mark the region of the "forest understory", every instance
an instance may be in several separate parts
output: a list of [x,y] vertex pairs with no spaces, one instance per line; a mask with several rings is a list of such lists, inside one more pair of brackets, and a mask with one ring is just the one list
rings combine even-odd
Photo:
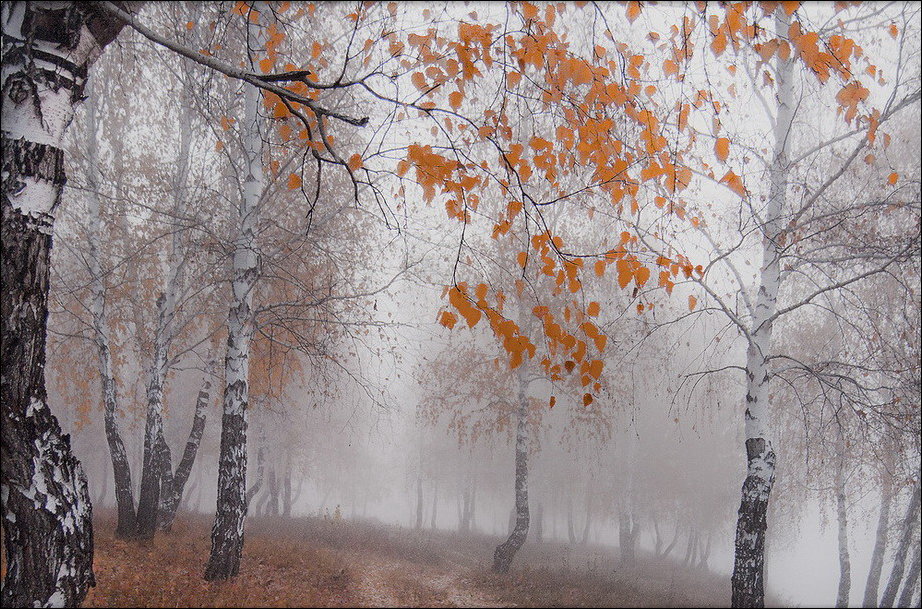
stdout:
[[202,515],[179,514],[174,530],[146,544],[115,539],[114,514],[102,509],[95,519],[96,535],[95,570],[97,585],[88,594],[84,607],[339,607],[362,606],[443,607],[539,607],[574,606],[596,607],[721,606],[729,600],[724,578],[709,571],[682,566],[678,561],[654,561],[640,553],[634,566],[626,567],[617,558],[617,548],[590,544],[573,546],[557,542],[528,543],[512,571],[503,577],[489,572],[490,559],[498,538],[486,535],[462,535],[449,531],[416,530],[373,522],[326,518],[290,518],[252,517],[248,522],[240,576],[228,582],[207,582],[200,576],[209,548],[210,519]]

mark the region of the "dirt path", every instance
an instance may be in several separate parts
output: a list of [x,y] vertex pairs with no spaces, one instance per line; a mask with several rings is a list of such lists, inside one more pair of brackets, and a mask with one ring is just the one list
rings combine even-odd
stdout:
[[490,596],[484,591],[476,588],[466,566],[452,562],[434,566],[423,565],[403,560],[356,553],[352,556],[351,567],[352,577],[351,590],[359,606],[376,606],[487,607],[501,607],[506,606]]

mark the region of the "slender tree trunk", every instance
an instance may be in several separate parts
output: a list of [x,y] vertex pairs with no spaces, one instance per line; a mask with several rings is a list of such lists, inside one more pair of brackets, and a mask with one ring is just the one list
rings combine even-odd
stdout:
[[837,451],[837,460],[835,476],[836,497],[838,528],[838,541],[840,576],[837,595],[836,607],[848,607],[851,584],[851,577],[850,558],[848,544],[848,532],[847,511],[845,488],[845,449],[841,426],[838,430]]
[[515,501],[516,521],[514,529],[505,542],[496,547],[494,554],[493,571],[497,573],[507,573],[514,557],[517,552],[525,542],[529,527],[528,484],[528,430],[527,426],[528,408],[526,389],[526,382],[524,378],[524,366],[519,367],[518,381],[519,385],[518,392],[517,424],[515,450]]
[[587,490],[586,501],[586,513],[583,531],[581,541],[581,545],[587,545],[588,543],[592,518],[592,484],[590,480]]
[[920,496],[920,481],[916,480],[913,494],[901,527],[900,540],[894,558],[894,562],[888,584],[881,598],[880,607],[893,607],[904,571],[906,558],[911,544],[915,529],[919,524]]
[[259,202],[264,186],[262,163],[262,132],[258,111],[260,92],[252,85],[245,85],[245,115],[242,127],[247,166],[239,217],[239,231],[235,246],[231,303],[228,319],[228,337],[225,361],[225,385],[219,465],[218,491],[216,517],[212,532],[212,548],[205,574],[205,580],[223,580],[238,574],[244,539],[244,523],[247,505],[246,495],[248,374],[249,353],[254,321],[252,307],[253,291],[258,277],[256,232]]
[[567,524],[568,540],[571,545],[576,545],[576,540],[573,510],[572,499],[568,494],[567,511]]
[[898,604],[899,607],[910,607],[917,586],[920,578],[920,571],[922,571],[922,548],[917,544],[915,550],[912,563],[906,577],[902,592],[901,592]]
[[[264,450],[261,445],[257,451],[257,464],[256,479],[247,491],[245,497],[246,509],[249,513],[252,501],[261,489],[264,478],[265,467],[264,458]],[[262,501],[253,507],[252,513],[256,514],[262,506]],[[326,502],[326,493],[321,503],[321,508]]]
[[[159,516],[159,528],[164,531],[170,531],[186,485],[196,459],[198,450],[205,427],[206,417],[206,410],[210,400],[211,376],[213,372],[213,365],[210,360],[197,397],[193,421],[185,448],[181,460],[176,469],[169,477],[170,483],[163,486]],[[167,474],[169,472],[169,459],[166,463]]]
[[98,137],[97,104],[93,97],[92,85],[87,92],[91,99],[87,107],[87,142],[89,206],[89,267],[91,278],[91,308],[104,407],[104,429],[112,463],[118,516],[116,534],[120,538],[130,538],[136,534],[137,526],[134,495],[129,462],[121,435],[117,419],[119,407],[116,383],[114,376],[106,312],[105,288],[98,246],[101,239],[101,209],[99,187],[97,141]]
[[537,506],[536,514],[535,531],[535,540],[538,544],[543,542],[543,528],[544,526],[543,503],[539,502]]
[[878,600],[879,586],[888,535],[890,507],[892,500],[892,490],[890,473],[885,471],[881,484],[881,504],[876,533],[876,537],[864,593],[863,607],[874,608],[878,607]]
[[436,482],[433,487],[432,503],[431,516],[430,528],[435,531],[436,528],[437,511],[438,499],[438,485]]
[[711,549],[711,533],[709,532],[707,536],[707,539],[703,547],[701,548],[698,561],[698,568],[704,570],[708,569],[708,562]]
[[418,530],[422,528],[423,518],[423,493],[421,476],[417,475],[416,484],[417,503],[416,510],[416,519],[415,528]]
[[636,559],[636,539],[639,533],[639,525],[636,521],[635,515],[630,512],[622,512],[619,517],[619,544],[622,561],[626,564],[631,565],[635,563]]
[[7,568],[0,597],[3,606],[78,606],[94,583],[92,513],[85,475],[48,404],[44,376],[50,255],[55,212],[66,180],[61,142],[83,92],[87,72],[104,47],[115,38],[123,24],[101,17],[92,5],[43,2],[7,2],[2,4],[2,144],[2,197],[0,201],[0,307],[3,353],[0,375],[0,475],[2,482],[3,529]]
[[162,413],[163,409],[163,389],[167,358],[168,344],[167,335],[169,314],[166,294],[161,294],[157,302],[158,316],[153,359],[149,371],[149,381],[147,389],[147,398],[148,402],[144,441],[142,470],[137,513],[137,536],[142,539],[151,539],[155,534],[160,503],[161,476],[163,472],[165,454],[164,449]]
[[285,518],[289,518],[291,515],[292,501],[292,489],[291,470],[290,457],[286,462],[286,467],[283,480],[282,497],[282,514]]
[[266,505],[266,514],[272,516],[279,516],[279,488],[277,475],[274,467],[270,468],[267,481],[268,501]]
[[[770,404],[768,358],[771,354],[773,317],[777,309],[777,297],[780,286],[780,253],[778,249],[778,238],[782,232],[782,211],[788,184],[788,137],[793,117],[792,60],[778,56],[775,66],[778,104],[774,128],[774,156],[769,173],[769,197],[763,213],[763,247],[759,289],[752,317],[752,329],[748,342],[746,367],[747,387],[745,419],[745,442],[747,461],[747,475],[743,485],[736,532],[734,569],[731,579],[732,592],[731,601],[733,607],[764,607],[764,554],[768,503],[774,481],[776,457],[769,428]],[[780,35],[787,35],[791,17],[780,7],[776,12],[776,26]]]

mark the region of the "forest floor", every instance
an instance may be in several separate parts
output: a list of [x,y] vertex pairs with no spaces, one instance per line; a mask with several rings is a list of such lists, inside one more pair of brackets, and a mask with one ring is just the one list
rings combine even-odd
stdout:
[[210,547],[210,520],[201,515],[179,515],[173,531],[144,544],[115,539],[112,514],[100,513],[96,520],[95,567],[97,586],[89,592],[84,607],[286,607],[325,606],[507,607],[728,606],[728,579],[704,570],[683,568],[672,562],[657,563],[639,558],[636,567],[623,568],[611,547],[573,546],[557,543],[527,543],[515,559],[511,573],[503,577],[491,573],[492,550],[499,539],[484,535],[460,535],[452,532],[408,529],[373,522],[310,518],[250,518],[247,523],[246,542],[239,576],[228,582],[210,583],[201,578]]

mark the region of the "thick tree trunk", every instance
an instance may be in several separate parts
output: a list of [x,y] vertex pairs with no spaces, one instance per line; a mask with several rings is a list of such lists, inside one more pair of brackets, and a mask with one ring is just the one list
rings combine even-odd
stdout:
[[838,529],[838,543],[840,574],[837,595],[836,607],[848,607],[851,584],[851,578],[850,557],[848,545],[848,532],[847,511],[845,488],[845,448],[840,427],[837,445],[837,460],[835,476],[835,483]]
[[48,405],[44,377],[50,256],[54,216],[65,180],[62,139],[83,92],[87,71],[102,49],[116,36],[123,25],[99,17],[92,6],[46,2],[6,2],[2,7],[2,162],[3,183],[0,204],[0,306],[3,352],[0,368],[0,474],[7,569],[0,597],[3,606],[78,606],[94,581],[92,566],[93,543],[91,509],[85,476],[70,447],[69,435],[63,434]]
[[901,527],[899,544],[894,557],[894,562],[888,584],[881,598],[880,607],[893,607],[903,575],[907,555],[914,535],[915,529],[919,524],[920,496],[920,481],[917,480],[914,489],[913,494]]
[[[168,484],[162,485],[162,494],[158,519],[159,530],[170,531],[187,482],[194,465],[206,422],[206,410],[210,400],[211,377],[214,367],[209,363],[197,397],[193,421],[181,461],[174,472],[170,472],[169,458],[165,459],[164,478],[169,480]],[[165,454],[169,455],[168,447]]]
[[211,581],[230,578],[238,574],[244,539],[244,523],[247,505],[246,493],[248,374],[249,347],[253,331],[252,297],[258,274],[256,232],[258,205],[263,189],[262,153],[262,139],[258,115],[259,91],[254,87],[245,84],[245,117],[243,127],[248,172],[243,187],[243,195],[240,210],[240,228],[235,247],[233,266],[232,298],[228,319],[228,337],[225,361],[225,385],[219,465],[217,508],[212,534],[212,548],[204,578]]
[[[764,554],[768,503],[774,481],[776,458],[769,428],[770,404],[768,358],[771,354],[773,321],[780,287],[780,256],[778,240],[783,231],[782,214],[788,183],[788,147],[794,107],[792,77],[792,60],[778,57],[775,66],[778,105],[774,128],[774,156],[769,173],[769,195],[763,214],[763,248],[759,286],[747,349],[746,374],[747,389],[745,417],[745,442],[747,462],[747,475],[743,485],[736,532],[734,569],[731,579],[732,592],[731,602],[734,607],[764,607]],[[790,16],[780,7],[776,12],[776,27],[781,36],[789,30]]]
[[528,408],[524,370],[520,367],[518,377],[519,386],[518,393],[517,424],[515,450],[515,506],[516,518],[515,527],[505,542],[496,547],[494,554],[493,571],[497,573],[508,573],[513,557],[525,542],[529,527],[528,484],[528,430],[527,426]]
[[881,486],[881,504],[876,533],[876,537],[864,593],[863,607],[876,608],[878,604],[879,585],[888,536],[890,507],[892,500],[892,491],[891,480],[889,472],[884,471]]

